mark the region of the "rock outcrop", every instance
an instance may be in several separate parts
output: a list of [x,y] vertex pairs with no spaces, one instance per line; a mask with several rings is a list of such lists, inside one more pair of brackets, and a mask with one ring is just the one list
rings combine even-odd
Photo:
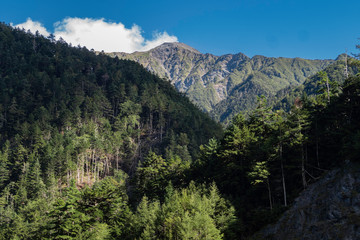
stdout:
[[334,170],[326,174],[322,179],[308,187],[296,200],[292,207],[287,211],[283,215],[277,223],[264,229],[253,237],[256,239],[285,239],[289,240],[293,239],[312,240],[355,240],[360,239],[360,165],[349,163],[341,169]]

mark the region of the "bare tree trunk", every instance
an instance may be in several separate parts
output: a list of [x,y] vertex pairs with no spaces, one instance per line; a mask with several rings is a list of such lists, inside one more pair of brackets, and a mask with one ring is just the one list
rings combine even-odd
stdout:
[[94,179],[94,183],[96,180],[97,172],[96,171],[97,165],[98,164],[94,163],[94,173],[93,171]]
[[302,148],[302,160],[301,167],[302,181],[304,189],[308,186],[307,185],[305,173],[305,159],[304,152],[304,148],[303,144],[301,144]]
[[269,179],[267,179],[267,184],[269,199],[270,209],[272,210],[273,209],[272,202],[271,189],[270,188]]
[[160,141],[162,144],[163,134],[163,127],[161,123],[160,128]]
[[282,150],[282,142],[280,145],[280,156],[281,168],[282,180],[283,190],[284,204],[285,208],[287,205],[287,200],[286,189],[284,169],[283,165]]
[[94,172],[93,171],[94,178],[94,182],[96,181],[97,171],[98,166],[98,162],[95,155],[96,150],[94,148],[93,153],[93,158]]
[[[90,170],[89,172],[91,165],[91,159],[88,159],[87,154],[86,155],[86,160],[87,166],[87,170],[88,184],[90,184]],[[89,165],[90,163],[90,167]]]
[[328,100],[329,105],[330,103],[330,90],[329,83],[329,79],[330,78],[326,77],[326,84],[328,96],[327,95]]
[[[100,172],[101,170],[99,165],[97,165],[97,171],[96,178],[97,176],[96,180],[99,180],[100,178]],[[99,160],[98,163],[100,163]]]
[[111,175],[109,174],[110,172],[110,162],[108,156],[105,155],[106,166],[105,171],[106,169],[106,172],[105,176]]
[[76,183],[79,184],[80,180],[80,168],[79,163],[76,170],[77,174],[76,175]]
[[142,156],[141,155],[141,125],[139,125],[138,140],[138,144],[139,154],[138,152],[139,156],[139,158],[140,160]]
[[116,153],[116,169],[118,172],[118,167],[119,163],[118,165],[119,159],[119,151],[117,148]]
[[82,153],[82,162],[81,177],[81,183],[85,182],[84,181],[84,175],[85,161],[85,157]]
[[110,171],[111,163],[110,158],[107,156],[108,165],[106,166],[108,166],[107,171],[107,175],[110,175]]

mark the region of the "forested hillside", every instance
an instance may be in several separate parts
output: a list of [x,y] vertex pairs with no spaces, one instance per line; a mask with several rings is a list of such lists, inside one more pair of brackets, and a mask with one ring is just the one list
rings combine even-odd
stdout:
[[[128,143],[138,150],[127,155],[140,155],[146,153],[149,147],[165,146],[170,143],[170,138],[177,140],[182,132],[186,142],[191,143],[191,153],[203,142],[210,137],[221,134],[221,128],[202,113],[168,83],[145,71],[140,65],[133,62],[113,59],[103,55],[98,56],[84,48],[70,47],[65,42],[27,34],[17,30],[12,30],[2,24],[1,35],[1,111],[0,132],[2,136],[2,142],[20,137],[26,146],[32,145],[42,137],[52,138],[55,132],[64,137],[71,132],[77,135],[90,134],[86,131],[96,130],[101,137],[118,132],[118,140],[128,139]],[[35,136],[28,131],[32,131],[42,136]]]
[[289,87],[279,91],[271,101],[270,105],[274,105],[274,109],[282,109],[288,112],[297,98],[301,98],[304,94],[311,97],[321,96],[327,89],[326,85],[328,84],[332,91],[329,95],[335,95],[341,92],[341,86],[344,82],[347,77],[353,75],[357,73],[357,67],[353,64],[354,59],[342,53],[336,60],[336,62],[330,65],[323,70],[306,79],[304,83],[298,86],[294,87]]
[[[283,110],[272,111],[264,97],[258,99],[257,108],[246,118],[242,115],[237,115],[227,129],[223,138],[219,140],[211,139],[208,144],[201,147],[202,153],[193,168],[199,181],[216,181],[220,191],[231,199],[235,206],[239,220],[239,235],[245,238],[267,224],[275,221],[285,209],[292,204],[295,197],[310,184],[316,181],[333,168],[341,165],[346,161],[359,162],[360,97],[359,92],[360,86],[360,75],[356,74],[346,79],[342,85],[332,84],[329,91],[319,78],[319,93],[315,96],[308,96],[304,94],[296,100],[288,114]],[[353,68],[359,68],[359,62],[353,61]],[[297,236],[301,236],[301,232],[297,232]],[[289,223],[296,225],[296,221]],[[353,194],[358,194],[356,189]],[[287,223],[284,219],[283,224]],[[278,239],[275,235],[274,239]]]
[[0,239],[249,239],[266,224],[275,222],[301,192],[331,169],[347,161],[360,161],[360,80],[358,55],[352,61],[350,75],[340,84],[331,84],[331,74],[319,73],[314,96],[303,94],[296,98],[289,111],[270,109],[265,97],[259,97],[252,112],[246,117],[238,113],[224,133],[219,125],[193,105],[182,93],[178,93],[170,83],[150,73],[137,63],[94,53],[84,48],[70,46],[62,40],[25,32],[0,23]]
[[[221,136],[222,131],[221,127],[198,109],[169,83],[151,74],[135,62],[116,59],[103,55],[98,56],[85,48],[72,47],[62,40],[56,41],[52,35],[46,38],[38,34],[34,35],[1,23],[0,28],[0,172],[1,212],[0,216],[1,239],[22,238],[64,238],[84,233],[90,229],[98,227],[114,236],[121,236],[113,229],[109,230],[107,226],[116,227],[120,218],[121,206],[127,206],[127,192],[134,198],[134,206],[139,201],[144,193],[141,189],[143,178],[147,178],[146,163],[151,165],[151,161],[161,161],[168,167],[161,177],[167,177],[166,186],[170,180],[179,185],[194,156],[198,150],[198,146],[214,136]],[[82,197],[84,201],[80,212],[71,212],[74,204],[78,203]],[[120,214],[116,220],[103,211],[113,211]],[[125,186],[126,175],[130,176],[132,183]],[[71,224],[69,219],[76,219],[76,223]],[[199,190],[195,194],[208,194]],[[88,234],[98,234],[96,229]],[[115,204],[106,205],[110,200]],[[142,170],[136,169],[141,164]],[[104,215],[98,216],[102,210]]]

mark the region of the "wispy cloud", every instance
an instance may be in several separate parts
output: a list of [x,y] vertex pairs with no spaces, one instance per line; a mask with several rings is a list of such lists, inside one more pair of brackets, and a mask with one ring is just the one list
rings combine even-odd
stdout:
[[[154,33],[152,39],[146,39],[142,36],[142,32],[139,26],[134,24],[131,28],[127,28],[121,23],[109,22],[104,19],[78,18],[67,18],[54,24],[55,28],[54,34],[57,39],[62,38],[69,43],[76,46],[78,45],[85,46],[89,49],[94,49],[99,51],[103,50],[106,52],[125,52],[129,53],[137,51],[145,51],[160,45],[165,42],[177,42],[178,40],[176,36],[169,35],[167,32],[160,32]],[[46,36],[50,34],[43,26],[40,22],[32,21],[29,17],[26,22],[15,26],[30,30],[34,33],[37,29],[42,34]]]
[[158,32],[153,34],[153,39],[151,40],[145,40],[145,42],[141,45],[143,45],[141,51],[146,51],[156,47],[157,46],[161,45],[162,43],[169,42],[178,42],[178,40],[176,36],[171,36],[166,32],[158,33],[160,32]]
[[20,28],[24,28],[25,30],[29,30],[33,33],[35,34],[37,31],[41,34],[45,36],[51,35],[50,34],[46,29],[40,22],[34,21],[33,22],[31,18],[28,18],[26,22],[16,25],[14,26]]

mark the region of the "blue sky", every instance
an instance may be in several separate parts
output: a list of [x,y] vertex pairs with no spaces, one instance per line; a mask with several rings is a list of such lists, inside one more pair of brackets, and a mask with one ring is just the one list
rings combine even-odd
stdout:
[[[2,3],[0,10],[0,21],[17,25],[25,22],[30,18],[32,22],[41,24],[50,33],[57,31],[58,36],[62,36],[66,41],[74,41],[79,40],[81,45],[85,45],[89,48],[103,48],[110,51],[113,44],[123,47],[114,49],[130,52],[136,50],[146,50],[164,41],[177,40],[193,47],[204,53],[211,53],[217,55],[242,52],[249,56],[260,55],[279,57],[298,57],[316,59],[335,58],[347,48],[349,53],[358,53],[354,46],[360,43],[360,18],[359,13],[360,1],[356,0],[345,1],[301,0],[237,0],[205,0],[187,0],[179,1],[167,0],[151,1],[129,0],[75,1],[77,0],[47,1],[34,0],[30,1],[10,0]],[[58,30],[53,26],[58,21]],[[91,31],[97,31],[95,35],[90,35]],[[117,31],[117,34],[111,35],[111,31]],[[86,37],[81,34],[89,33]],[[107,39],[102,40],[101,36]]]

